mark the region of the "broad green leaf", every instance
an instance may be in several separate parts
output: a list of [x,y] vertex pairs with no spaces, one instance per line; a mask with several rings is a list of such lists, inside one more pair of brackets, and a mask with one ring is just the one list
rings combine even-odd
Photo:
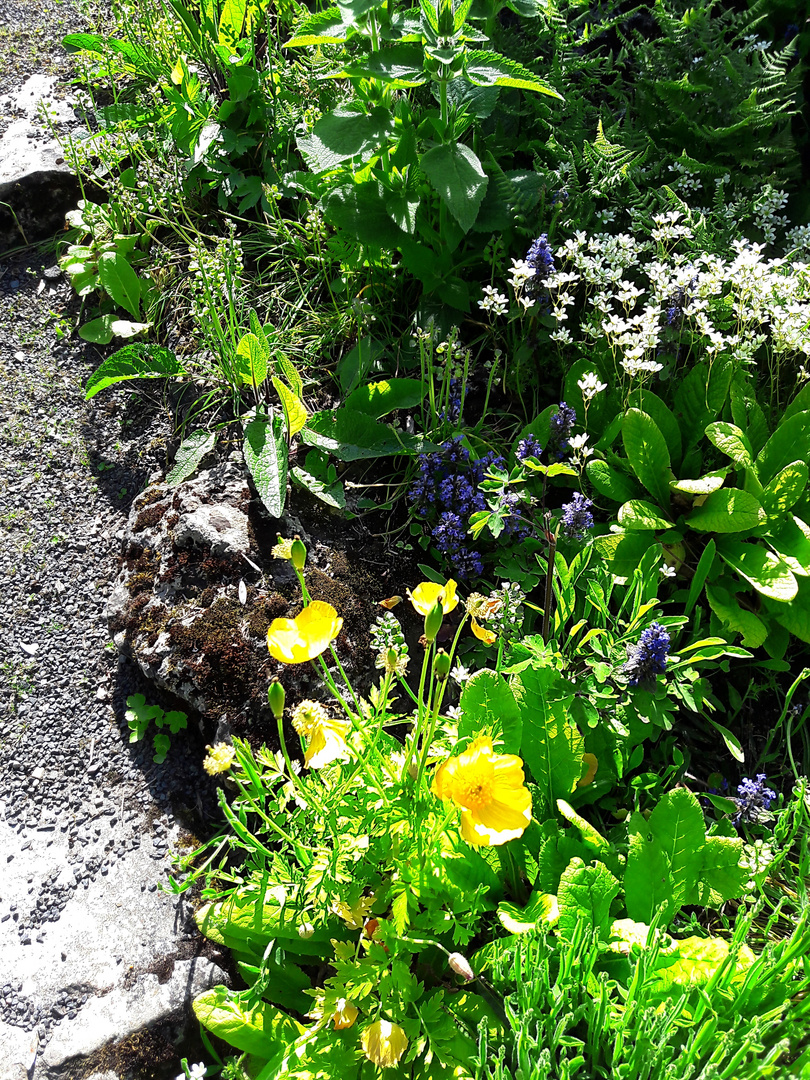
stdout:
[[691,583],[685,608],[685,614],[689,615],[695,605],[713,565],[716,553],[716,546],[714,540],[709,539],[701,555]]
[[[693,937],[676,941],[677,955],[668,954],[660,958],[655,970],[648,975],[651,990],[657,989],[669,999],[678,990],[683,991],[705,986],[727,959],[730,949],[729,942],[715,938]],[[748,945],[741,945],[735,964],[735,978],[740,978],[755,961],[756,957]]]
[[336,7],[331,7],[304,20],[292,37],[284,44],[283,48],[289,48],[328,44],[337,44],[346,41],[352,32],[344,23],[340,9]]
[[785,520],[779,531],[772,535],[770,542],[776,554],[781,558],[794,574],[804,577],[810,576],[810,527],[801,519],[793,515],[785,515]]
[[792,400],[787,407],[782,418],[784,420],[797,413],[810,410],[810,383],[805,383]]
[[243,450],[246,464],[262,502],[270,515],[275,518],[281,517],[286,500],[288,446],[284,430],[286,421],[280,416],[273,417],[272,423],[267,417],[259,416],[247,425],[244,434]]
[[[552,818],[551,824],[554,830],[553,834],[543,841],[537,856],[538,872],[534,887],[544,893],[556,895],[562,874],[573,858],[577,857],[586,862],[593,858],[593,849],[585,844],[570,830],[561,831]],[[549,822],[543,827],[548,828]]]
[[363,413],[345,408],[315,413],[301,433],[301,440],[346,461],[402,454],[413,455],[435,451],[439,447],[420,436],[414,436],[399,432]]
[[464,58],[464,72],[469,81],[478,86],[503,86],[537,92],[563,101],[563,97],[536,75],[519,63],[495,52],[467,49]]
[[801,576],[798,580],[798,588],[795,597],[787,603],[774,603],[766,600],[766,607],[773,618],[783,627],[801,641],[810,643],[810,579]]
[[267,375],[269,355],[269,349],[265,341],[253,333],[248,333],[241,338],[237,346],[236,353],[238,357],[246,361],[246,364],[239,364],[236,370],[242,381],[248,385],[261,386]]
[[252,21],[253,5],[248,6],[248,0],[223,0],[219,22],[219,42],[234,47],[238,44],[242,37],[244,32],[249,32]]
[[614,468],[603,460],[597,459],[587,462],[586,469],[588,478],[594,488],[597,492],[618,503],[622,503],[640,496],[642,492],[635,481],[630,477]]
[[631,531],[646,531],[665,530],[672,527],[672,523],[661,517],[656,506],[643,500],[630,500],[621,506],[618,513],[619,524],[625,529]]
[[629,846],[624,879],[625,903],[628,914],[632,920],[648,924],[652,921],[659,909],[668,907],[672,889],[672,882],[666,858],[645,818],[636,810],[628,820],[628,832]]
[[429,75],[424,69],[424,51],[421,45],[401,43],[379,51],[373,52],[362,58],[347,64],[333,77],[364,78],[374,79],[389,85],[394,89],[405,89],[419,86],[428,81]]
[[609,861],[613,848],[609,841],[589,822],[579,814],[564,800],[558,798],[556,806],[558,810],[563,817],[577,828],[584,843],[592,847],[605,862]]
[[153,378],[188,374],[172,351],[161,346],[144,344],[132,344],[125,347],[106,359],[90,377],[85,388],[85,399],[89,400],[102,389],[119,382],[137,378]]
[[248,994],[241,994],[220,986],[207,991],[193,1001],[193,1011],[199,1022],[209,1031],[240,1051],[258,1055],[262,1058],[279,1061],[303,1028],[278,1008],[263,1002],[251,1003]]
[[503,753],[516,754],[520,752],[522,733],[522,716],[510,687],[501,674],[484,669],[475,673],[464,685],[459,705],[461,716],[458,727],[459,737],[473,737],[486,730],[497,732],[503,739]]
[[707,474],[696,479],[685,479],[670,481],[670,490],[683,494],[695,496],[707,495],[722,488],[729,470],[724,468]]
[[622,423],[622,439],[629,463],[638,479],[657,500],[661,507],[668,508],[670,503],[669,483],[672,478],[669,453],[666,441],[652,418],[640,410],[630,409],[625,413]]
[[197,430],[187,437],[181,444],[176,453],[174,466],[166,477],[166,483],[170,486],[176,486],[188,478],[194,473],[205,456],[214,449],[218,433],[201,430]]
[[421,156],[420,164],[427,177],[465,233],[472,228],[487,187],[488,179],[478,158],[470,148],[461,143],[452,142],[433,147]]
[[[749,377],[741,371],[734,375],[730,389],[730,399],[732,418],[736,426],[745,431],[754,455],[758,454],[769,437],[770,431],[762,409],[753,395]],[[785,415],[791,414],[793,410],[789,407]]]
[[377,419],[397,409],[410,409],[422,402],[426,392],[422,381],[418,379],[400,378],[393,378],[386,380],[367,384],[358,388],[350,394],[345,403],[346,407],[366,414]]
[[786,564],[774,554],[758,544],[743,543],[724,538],[717,542],[718,551],[724,561],[753,586],[759,593],[776,601],[785,602],[792,600],[796,596],[798,588],[796,579]]
[[753,452],[747,436],[740,428],[733,424],[722,422],[715,422],[707,425],[705,433],[710,442],[734,461],[739,466],[743,468],[751,468],[753,464]]
[[111,313],[97,318],[82,325],[78,331],[79,337],[91,343],[105,345],[110,343],[114,335],[112,327],[117,317]]
[[307,490],[325,504],[336,509],[345,509],[346,499],[343,484],[338,479],[330,483],[314,475],[304,468],[296,466],[291,469],[290,474],[293,481]]
[[722,408],[727,396],[731,378],[731,365],[718,360],[710,367],[704,363],[696,364],[690,368],[679,384],[675,394],[674,412],[680,417],[680,424],[684,441],[684,454],[702,439],[707,425],[715,419]]
[[506,903],[499,904],[496,914],[499,920],[506,930],[514,934],[527,933],[537,929],[546,929],[555,925],[559,918],[559,908],[556,895],[539,892],[535,890],[532,894],[525,908],[521,908],[514,904]]
[[[663,926],[667,924],[695,889],[705,840],[705,822],[696,796],[684,789],[673,789],[663,796],[646,822],[637,814],[632,816],[630,828],[630,846],[625,877],[625,890],[629,917],[638,921],[650,922],[658,906],[665,907]],[[666,870],[666,880],[662,880],[662,867]]]
[[784,467],[766,486],[761,496],[763,508],[768,516],[780,516],[793,507],[805,490],[808,479],[808,466],[804,462],[796,460]]
[[364,163],[379,152],[384,142],[393,130],[393,120],[388,110],[379,107],[367,115],[359,105],[342,105],[325,114],[316,122],[310,135],[302,136],[297,139],[298,148],[312,172],[319,174],[333,170],[345,162]]
[[708,495],[700,506],[696,506],[686,520],[687,524],[693,529],[704,532],[729,533],[746,532],[764,523],[765,515],[759,502],[753,495],[741,489],[733,488],[722,488]]
[[627,532],[623,530],[599,536],[594,538],[594,546],[607,563],[611,573],[621,581],[631,577],[641,558],[651,546],[656,545],[655,536],[647,532]]
[[810,410],[793,414],[782,422],[757,456],[756,466],[760,482],[767,486],[774,477],[787,465],[796,461],[807,461],[810,456]]
[[522,718],[521,756],[536,782],[550,812],[555,808],[557,799],[565,798],[574,790],[583,770],[584,741],[582,735],[569,720],[564,700],[552,699],[550,692],[559,675],[551,669],[532,666],[512,677],[511,687]]
[[338,362],[337,373],[341,389],[345,395],[353,391],[369,373],[374,365],[385,354],[385,347],[382,343],[371,337],[365,337],[360,339],[355,347]]
[[115,303],[129,312],[136,321],[140,316],[141,282],[125,257],[115,252],[106,252],[100,256],[98,263],[98,271],[101,282],[105,290]]
[[557,895],[559,910],[558,931],[563,940],[571,941],[581,923],[601,932],[599,936],[606,937],[610,921],[610,906],[620,889],[620,884],[603,863],[587,866],[580,858],[573,858],[562,875]]
[[279,395],[284,411],[287,428],[287,437],[289,441],[305,427],[308,417],[308,413],[303,403],[283,381],[274,375],[271,380],[274,387]]
[[721,621],[731,632],[742,634],[742,645],[751,648],[757,648],[764,642],[768,634],[767,626],[751,611],[743,609],[732,595],[723,587],[706,584],[706,595],[711,608]]
[[628,397],[628,404],[632,407],[637,408],[649,415],[654,421],[666,440],[672,463],[676,468],[681,459],[682,445],[680,428],[676,417],[662,399],[646,388],[633,390]]
[[410,240],[407,233],[400,229],[389,214],[384,189],[375,179],[359,183],[352,181],[337,185],[326,192],[321,201],[325,218],[332,225],[363,244],[378,248],[400,248]]

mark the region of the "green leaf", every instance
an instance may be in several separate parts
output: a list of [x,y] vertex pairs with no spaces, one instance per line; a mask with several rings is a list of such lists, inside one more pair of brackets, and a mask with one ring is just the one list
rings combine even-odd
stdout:
[[248,0],[223,0],[218,28],[218,39],[220,43],[235,47],[242,38],[244,30],[249,30],[252,19],[253,6],[247,12],[247,21],[246,17],[246,10],[248,6]]
[[258,416],[245,427],[243,447],[245,461],[262,502],[272,517],[279,518],[283,513],[286,498],[288,447],[284,432],[285,422],[281,416],[274,417],[272,421],[265,416]]
[[714,420],[722,408],[728,395],[732,372],[731,364],[718,360],[710,367],[702,362],[691,367],[679,384],[675,394],[675,412],[680,418],[680,424],[684,440],[684,456],[690,447],[696,445],[704,435],[707,425]]
[[625,413],[622,423],[622,437],[624,446],[630,465],[638,479],[658,501],[661,507],[668,508],[670,503],[669,483],[672,478],[669,452],[666,441],[655,423],[649,415],[637,409],[630,409]]
[[686,517],[687,524],[696,531],[720,533],[734,533],[752,530],[765,522],[765,515],[759,502],[753,495],[741,489],[733,488],[722,488],[708,495],[700,506],[695,507],[690,515]]
[[569,720],[564,700],[552,700],[550,692],[560,677],[552,669],[532,666],[512,677],[511,688],[522,717],[522,729],[521,756],[539,787],[549,812],[553,811],[558,799],[565,798],[574,790],[583,770],[584,739],[577,729]]
[[563,940],[572,941],[579,925],[583,924],[600,932],[600,936],[606,937],[610,919],[610,906],[620,889],[620,884],[603,863],[587,866],[578,858],[573,858],[563,873],[557,894],[559,912],[558,931]]
[[124,308],[137,320],[140,316],[141,282],[125,257],[115,252],[106,252],[100,256],[98,263],[99,276],[104,289],[117,305]]
[[671,892],[671,877],[665,856],[643,816],[636,810],[628,820],[628,835],[629,845],[624,880],[625,902],[630,919],[649,924],[659,909],[667,907]]
[[314,475],[301,466],[293,467],[290,474],[294,482],[307,490],[325,504],[336,509],[345,509],[346,503],[345,492],[342,482],[337,480],[330,483]]
[[374,365],[385,353],[385,347],[382,343],[371,337],[365,337],[360,339],[355,347],[338,362],[337,373],[341,389],[345,394],[350,392],[357,387],[371,370]]
[[615,469],[604,460],[597,459],[588,461],[586,471],[589,480],[596,491],[600,494],[618,503],[622,503],[635,498],[642,494],[641,490],[633,479]]
[[810,410],[810,383],[805,383],[792,400],[785,410],[782,420],[787,419],[797,413]]
[[361,183],[349,182],[337,185],[324,194],[321,203],[326,220],[337,229],[343,231],[361,243],[376,248],[400,248],[410,240],[409,236],[395,224],[389,213],[383,189],[377,181],[371,180]]
[[469,81],[478,86],[504,86],[537,92],[563,101],[563,97],[536,75],[522,65],[495,52],[467,49],[464,59],[464,72]]
[[762,493],[762,503],[767,516],[781,516],[794,506],[805,490],[808,479],[808,466],[804,462],[796,460],[785,466],[767,485]]
[[217,437],[217,432],[208,432],[204,430],[197,430],[187,437],[181,444],[176,453],[174,466],[166,477],[166,483],[173,487],[181,483],[194,473],[205,456],[213,450]]
[[694,607],[713,565],[716,553],[716,546],[714,540],[709,539],[701,555],[691,583],[685,608],[685,614],[689,615]]
[[429,150],[420,157],[420,164],[427,177],[465,233],[472,228],[487,187],[488,179],[478,158],[471,149],[463,144],[454,142],[440,145]]
[[747,469],[753,467],[753,452],[747,436],[740,428],[733,424],[722,422],[713,422],[706,427],[705,433],[710,442],[734,461],[739,466]]
[[801,641],[810,643],[810,579],[801,576],[798,580],[798,588],[795,597],[787,603],[774,603],[770,601],[766,601],[765,605],[773,618],[783,627]]
[[578,829],[584,843],[593,848],[606,863],[610,861],[613,850],[611,843],[589,822],[575,811],[565,800],[558,799],[556,806],[561,815]]
[[377,419],[397,409],[409,409],[421,403],[426,393],[422,379],[393,378],[386,380],[367,384],[360,387],[350,394],[345,403],[346,407],[366,414]]
[[422,45],[401,43],[388,48],[371,53],[361,59],[356,59],[344,66],[334,77],[361,78],[372,78],[388,85],[395,89],[405,89],[419,86],[428,81],[429,75],[424,69],[424,50]]
[[412,455],[434,451],[439,448],[422,437],[401,433],[363,413],[345,408],[316,413],[301,433],[301,438],[304,443],[318,448],[346,461],[403,454]]
[[774,554],[758,544],[743,543],[723,538],[718,543],[718,551],[724,561],[753,586],[759,593],[776,601],[785,602],[792,600],[796,596],[798,588],[796,579],[786,564]]
[[308,418],[308,414],[304,404],[282,380],[273,375],[271,381],[279,396],[284,412],[287,429],[287,439],[290,440],[304,428]]
[[707,474],[696,479],[684,479],[670,481],[670,489],[678,493],[695,496],[707,495],[722,488],[728,473],[728,467]]
[[648,389],[638,389],[631,392],[628,398],[628,404],[643,411],[652,418],[665,438],[669,449],[671,461],[675,465],[680,462],[682,442],[680,428],[676,417],[662,399]]
[[709,721],[712,725],[721,735],[727,748],[734,759],[741,763],[745,761],[745,756],[739,741],[733,733],[723,726],[709,717]]
[[261,1056],[263,1059],[280,1061],[303,1028],[279,1009],[264,1002],[252,1004],[248,993],[240,994],[221,986],[207,991],[196,998],[193,1004],[193,1011],[199,1022],[209,1031],[240,1051]]
[[89,400],[102,389],[119,382],[137,378],[153,378],[187,374],[172,351],[161,346],[142,344],[132,344],[125,347],[106,359],[90,377],[85,388],[85,399]]
[[359,104],[339,106],[324,115],[316,122],[310,135],[297,138],[298,148],[312,172],[319,174],[333,170],[345,162],[364,163],[377,154],[393,129],[393,121],[389,110],[377,108],[367,115]]
[[742,645],[751,648],[756,648],[763,644],[768,635],[768,628],[753,612],[743,609],[725,588],[706,584],[706,595],[711,608],[728,630],[742,635]]
[[760,482],[766,486],[787,465],[798,460],[805,461],[810,457],[810,411],[802,411],[792,415],[782,422],[757,456],[756,466]]
[[522,716],[509,685],[501,675],[491,670],[484,669],[475,673],[464,685],[459,705],[461,716],[458,726],[459,738],[474,737],[485,731],[497,732],[503,738],[503,753],[516,754],[520,752],[522,737]]
[[237,346],[236,353],[238,357],[247,361],[247,365],[239,364],[236,370],[239,376],[246,385],[262,386],[267,374],[269,355],[269,348],[265,340],[254,333],[248,333],[241,338]]
[[117,317],[111,313],[97,318],[82,325],[78,331],[79,337],[91,343],[105,345],[110,343],[114,335],[112,327]]
[[[650,991],[656,990],[670,1000],[678,991],[682,992],[705,986],[726,961],[731,948],[728,942],[715,938],[692,937],[674,941],[677,951],[675,955],[659,956],[659,961],[654,971],[649,974]],[[734,969],[738,979],[755,961],[756,957],[750,948],[743,944],[738,951]]]
[[607,563],[611,573],[621,580],[631,577],[641,558],[653,545],[660,546],[656,544],[655,537],[648,532],[634,532],[618,531],[593,538],[594,546]]
[[794,515],[786,515],[784,523],[777,533],[773,534],[770,542],[775,552],[795,574],[803,577],[810,576],[810,527],[802,520]]
[[624,529],[632,531],[646,531],[665,530],[672,527],[672,523],[661,517],[656,506],[643,500],[630,500],[621,506],[618,513],[618,522]]
[[336,7],[331,7],[304,20],[292,37],[284,44],[283,48],[289,48],[328,44],[337,44],[346,41],[353,31],[344,24],[340,9]]

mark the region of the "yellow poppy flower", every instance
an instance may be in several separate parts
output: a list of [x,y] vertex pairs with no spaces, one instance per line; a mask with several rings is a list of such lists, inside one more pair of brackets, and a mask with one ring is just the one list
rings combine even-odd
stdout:
[[480,625],[476,618],[472,616],[471,623],[472,630],[477,639],[488,645],[493,644],[497,639],[497,634]]
[[338,760],[349,760],[347,741],[350,725],[346,720],[330,717],[319,703],[307,700],[300,703],[293,712],[292,723],[299,735],[308,740],[305,752],[305,765],[310,768],[319,769]]
[[267,639],[269,652],[275,659],[288,664],[297,664],[313,659],[323,653],[338,635],[344,622],[331,605],[321,601],[313,601],[294,620],[283,618],[274,619],[268,630]]
[[362,1048],[368,1060],[379,1067],[386,1068],[395,1066],[406,1051],[408,1044],[408,1040],[403,1029],[398,1025],[385,1020],[379,1020],[363,1030],[361,1038]]
[[335,1030],[340,1030],[350,1028],[355,1022],[360,1011],[350,1002],[343,998],[339,998],[335,1004],[335,1010],[332,1016],[332,1022]]
[[432,610],[441,596],[443,612],[447,614],[455,609],[459,602],[456,592],[457,584],[455,580],[451,579],[444,585],[431,582],[423,582],[412,591],[407,591],[413,606],[420,615],[426,617]]
[[466,842],[479,846],[498,846],[522,835],[531,820],[531,796],[525,785],[522,759],[515,755],[494,754],[491,737],[483,736],[475,740],[469,749],[457,757],[447,759],[437,768],[432,787],[434,794],[443,799],[450,799],[461,808],[461,833]]

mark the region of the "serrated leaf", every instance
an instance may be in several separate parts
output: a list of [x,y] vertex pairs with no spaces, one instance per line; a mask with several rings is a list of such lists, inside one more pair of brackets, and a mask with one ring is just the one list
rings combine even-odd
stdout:
[[420,165],[427,177],[465,233],[472,228],[489,181],[478,158],[472,150],[464,144],[453,142],[433,147],[421,156]]
[[345,65],[338,74],[340,77],[355,78],[372,78],[388,85],[395,89],[406,89],[420,86],[429,80],[429,75],[424,69],[424,51],[422,45],[406,43],[399,43],[383,50],[379,50]]
[[284,48],[303,47],[317,45],[342,43],[347,40],[351,33],[344,23],[340,9],[336,7],[331,7],[304,20],[292,37],[284,44]]
[[763,508],[768,516],[781,516],[795,505],[805,490],[808,480],[808,466],[804,462],[796,460],[785,466],[767,485],[763,491],[761,496]]
[[103,287],[116,304],[128,311],[136,321],[140,317],[141,282],[125,257],[115,252],[106,252],[100,256],[98,263],[98,272]]
[[618,522],[624,529],[632,531],[646,531],[665,530],[672,527],[672,523],[661,517],[656,506],[643,500],[630,500],[621,506],[618,513]]
[[481,50],[468,50],[464,57],[464,71],[469,81],[478,86],[503,86],[537,92],[564,101],[562,96],[536,75],[522,65],[498,53]]
[[731,632],[742,634],[741,640],[743,645],[750,648],[757,648],[764,642],[768,634],[767,626],[752,612],[742,608],[728,591],[719,586],[707,584],[705,591],[711,608],[721,621]]
[[706,427],[705,433],[710,442],[734,461],[739,466],[743,468],[751,468],[753,464],[753,452],[747,436],[740,428],[733,424],[722,422],[713,422]]
[[661,507],[668,508],[670,503],[669,483],[672,478],[669,453],[666,441],[655,423],[649,415],[637,409],[630,409],[625,414],[622,421],[622,439],[629,463],[637,478],[658,501]]
[[126,346],[107,358],[89,378],[85,388],[85,400],[89,400],[101,390],[118,382],[136,378],[153,378],[187,374],[173,352],[160,346],[139,343]]
[[283,381],[274,375],[271,380],[274,387],[279,395],[284,411],[287,428],[287,437],[289,441],[303,429],[306,424],[309,415],[303,403]]
[[288,446],[284,430],[286,421],[278,415],[271,422],[268,418],[260,416],[249,423],[245,429],[243,447],[245,462],[261,499],[269,514],[277,519],[282,516],[286,499]]
[[385,109],[375,109],[368,115],[357,105],[346,105],[337,107],[324,115],[315,123],[311,134],[297,138],[298,148],[312,172],[318,174],[329,172],[346,162],[365,163],[379,151],[392,128],[391,114]]
[[796,596],[798,589],[796,579],[786,564],[774,554],[759,545],[723,539],[718,542],[717,549],[724,561],[753,586],[759,593],[776,601],[786,602],[791,600]]
[[207,432],[203,430],[198,430],[189,435],[181,444],[176,453],[174,466],[166,477],[166,483],[173,487],[181,483],[194,473],[205,456],[214,449],[217,437],[217,432]]
[[581,923],[600,932],[600,936],[606,937],[610,921],[610,907],[620,888],[620,884],[603,863],[587,866],[580,858],[573,858],[563,873],[557,894],[559,910],[558,931],[563,940],[571,941]]
[[472,737],[485,730],[496,731],[503,739],[503,753],[516,754],[520,752],[522,736],[522,716],[510,686],[500,674],[486,669],[475,673],[464,685],[459,705],[461,716],[458,727],[459,738]]
[[685,520],[691,528],[701,532],[729,533],[746,532],[757,527],[765,522],[765,514],[758,500],[750,493],[738,488],[722,488],[709,494],[701,505],[694,508]]

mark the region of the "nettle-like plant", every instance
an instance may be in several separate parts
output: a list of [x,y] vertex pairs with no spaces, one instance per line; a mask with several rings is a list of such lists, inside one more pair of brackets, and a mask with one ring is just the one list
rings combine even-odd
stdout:
[[[302,739],[303,769],[287,753],[283,684],[272,682],[267,699],[280,728],[281,752],[253,751],[241,741],[213,748],[206,768],[228,774],[220,801],[230,832],[211,842],[212,855],[177,888],[182,890],[207,872],[210,886],[196,920],[205,934],[232,949],[248,990],[212,989],[195,1000],[195,1012],[205,1027],[245,1054],[242,1067],[252,1077],[361,1077],[369,1066],[409,1068],[413,1077],[478,1076],[482,1024],[491,1046],[514,1053],[501,1000],[481,976],[514,935],[541,933],[568,944],[586,928],[615,943],[605,954],[662,944],[656,933],[674,926],[684,905],[716,906],[747,891],[741,841],[725,819],[707,829],[699,802],[683,788],[661,796],[649,817],[631,812],[611,835],[604,835],[578,811],[602,766],[573,717],[579,686],[567,677],[564,658],[538,639],[513,650],[509,669],[482,669],[466,682],[456,710],[444,706],[456,649],[466,627],[503,657],[504,633],[514,642],[521,634],[507,597],[470,596],[462,607],[452,579],[444,585],[424,582],[411,592],[411,603],[425,619],[418,692],[405,679],[409,652],[390,612],[375,633],[382,677],[367,699],[358,698],[333,647],[343,621],[331,605],[310,599],[303,579],[306,550],[299,539],[281,542],[274,554],[292,561],[306,604],[296,619],[276,619],[267,631],[270,654],[284,665],[314,662],[333,700],[301,702],[292,712],[292,727]],[[755,960],[754,953],[731,951],[726,942],[691,937],[667,943],[664,965],[694,986],[705,986],[731,965],[740,979]],[[629,683],[656,682],[666,666],[667,635],[653,624],[623,669]],[[237,847],[243,856],[237,867],[220,858],[223,846]],[[636,626],[647,611],[635,589]],[[387,729],[409,725],[403,743]],[[439,635],[452,634],[449,652],[438,646]],[[180,862],[189,870],[199,853]]]
[[[474,132],[476,121],[493,113],[501,87],[531,91],[559,99],[560,95],[526,67],[495,52],[472,47],[487,41],[486,36],[467,22],[473,0],[420,0],[420,8],[394,13],[392,4],[373,0],[353,0],[308,18],[285,44],[287,48],[350,44],[369,50],[365,55],[347,51],[331,77],[349,80],[352,98],[320,117],[309,134],[297,137],[297,146],[311,172],[288,176],[287,182],[316,195],[326,219],[347,241],[360,245],[377,260],[398,249],[404,265],[428,293],[441,288],[441,300],[463,310],[469,309],[469,288],[461,272],[465,264],[478,261],[481,255],[458,255],[463,236],[476,227],[487,190],[492,184],[501,203],[513,206],[537,178],[530,173],[504,174],[490,153],[484,161],[461,138]],[[405,96],[419,87],[431,87],[438,107],[426,104],[423,96]]]

